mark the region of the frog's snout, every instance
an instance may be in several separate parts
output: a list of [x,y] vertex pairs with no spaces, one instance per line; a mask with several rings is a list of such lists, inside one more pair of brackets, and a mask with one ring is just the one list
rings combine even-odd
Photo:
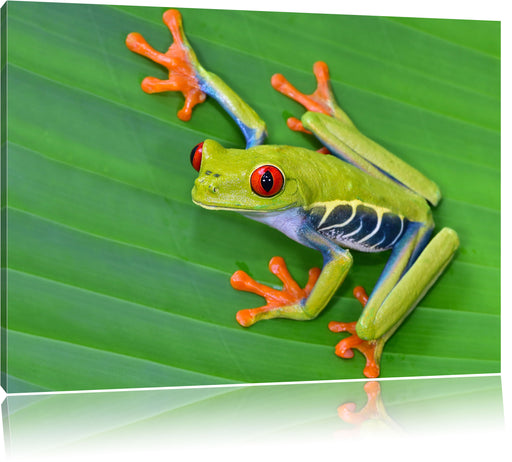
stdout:
[[214,194],[216,194],[218,191],[218,187],[216,185],[212,184],[208,184],[207,186],[209,191],[210,192]]
[[192,199],[197,203],[203,205],[217,202],[220,190],[219,184],[221,175],[209,171],[202,174],[195,180],[193,189],[192,190]]
[[219,189],[218,185],[219,181],[218,179],[222,176],[220,174],[212,172],[213,171],[206,170],[203,175],[202,175],[196,179],[196,184],[202,188],[202,189],[206,189],[210,192],[216,194]]

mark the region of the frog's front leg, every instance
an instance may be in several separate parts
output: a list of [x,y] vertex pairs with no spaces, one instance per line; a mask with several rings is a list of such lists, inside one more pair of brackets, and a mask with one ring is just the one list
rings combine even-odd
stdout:
[[185,104],[178,114],[178,118],[186,122],[190,119],[194,106],[205,101],[206,93],[202,90],[200,81],[196,71],[199,65],[196,57],[183,32],[181,16],[177,10],[167,10],[163,16],[163,21],[168,27],[174,39],[174,43],[170,46],[166,53],[161,53],[152,48],[140,33],[130,33],[126,39],[126,45],[131,51],[140,54],[165,67],[170,72],[167,80],[161,80],[154,77],[146,77],[141,84],[142,89],[147,93],[153,93],[171,91],[181,91],[185,97]]
[[237,320],[242,326],[247,327],[260,320],[275,318],[285,318],[297,320],[309,320],[315,318],[325,307],[345,278],[352,264],[352,257],[349,251],[340,248],[310,228],[301,231],[300,239],[303,244],[321,251],[324,259],[324,264],[321,271],[317,268],[312,268],[309,272],[309,281],[303,289],[293,280],[287,269],[283,259],[279,257],[272,258],[269,264],[270,271],[278,277],[283,283],[283,290],[280,291],[256,282],[242,270],[234,273],[231,279],[232,286],[236,289],[251,292],[266,298],[267,304],[262,307],[242,310],[237,313]]
[[168,27],[173,37],[174,41],[166,53],[161,53],[152,48],[140,33],[130,33],[126,39],[126,45],[132,51],[144,56],[166,68],[170,72],[167,80],[161,80],[154,77],[147,77],[142,81],[141,88],[148,93],[153,93],[171,91],[181,91],[185,97],[185,105],[178,113],[178,117],[185,122],[191,118],[193,108],[198,104],[204,102],[207,95],[213,97],[226,111],[235,120],[245,137],[248,147],[260,144],[264,141],[266,134],[265,124],[252,108],[245,103],[227,84],[214,74],[207,71],[202,67],[184,33],[181,15],[178,10],[170,9],[163,14],[163,21]]
[[405,234],[393,251],[389,261],[369,298],[362,292],[356,295],[365,308],[358,322],[348,323],[330,322],[329,329],[334,332],[350,332],[352,335],[338,343],[335,351],[338,356],[351,359],[353,348],[360,350],[366,357],[367,361],[364,373],[367,377],[377,377],[380,373],[380,358],[385,344],[442,273],[451,260],[459,244],[458,236],[452,229],[444,228],[423,248],[430,233],[428,228],[421,226]]

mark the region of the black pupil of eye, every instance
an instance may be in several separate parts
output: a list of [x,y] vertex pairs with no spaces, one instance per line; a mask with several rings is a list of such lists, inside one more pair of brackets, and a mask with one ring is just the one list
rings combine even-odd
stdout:
[[273,185],[273,177],[270,171],[268,169],[261,177],[261,185],[266,192],[268,192],[272,189]]

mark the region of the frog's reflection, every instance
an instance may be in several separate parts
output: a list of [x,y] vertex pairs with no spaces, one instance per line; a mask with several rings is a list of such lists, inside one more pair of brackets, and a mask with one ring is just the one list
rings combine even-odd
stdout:
[[[367,395],[367,402],[360,411],[356,411],[357,405],[353,402],[347,402],[338,407],[338,415],[344,421],[354,426],[355,431],[363,431],[367,430],[384,432],[382,431],[402,432],[402,428],[391,418],[387,412],[382,396],[380,383],[376,381],[369,381],[364,386],[364,390]],[[344,435],[347,431],[342,431],[338,434]]]
[[62,394],[10,395],[2,405],[5,438],[9,455],[15,459],[41,460],[42,454],[54,461],[59,456],[67,457],[78,452],[91,456],[107,451],[118,453],[120,447],[129,452],[145,450],[172,452],[191,448],[242,445],[285,445],[297,442],[337,444],[340,437],[395,435],[424,433],[434,430],[449,433],[454,426],[463,432],[467,429],[488,432],[501,428],[503,419],[500,376],[486,377],[349,382],[238,386]]

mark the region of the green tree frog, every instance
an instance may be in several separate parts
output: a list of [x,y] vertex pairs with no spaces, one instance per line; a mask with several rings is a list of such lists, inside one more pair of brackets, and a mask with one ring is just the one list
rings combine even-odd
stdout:
[[328,150],[328,154],[292,146],[264,145],[266,126],[257,114],[220,78],[202,67],[184,34],[180,12],[168,9],[162,16],[174,39],[166,54],[155,51],[139,33],[130,33],[125,41],[129,49],[167,67],[170,78],[163,80],[146,76],[141,85],[145,92],[181,91],[185,97],[184,107],[177,113],[180,119],[189,120],[194,106],[204,101],[208,95],[217,100],[239,126],[246,139],[246,149],[226,149],[213,140],[205,140],[191,151],[191,163],[199,173],[192,190],[192,201],[205,209],[234,211],[275,228],[299,243],[319,251],[323,257],[323,267],[310,269],[308,283],[303,289],[291,277],[282,258],[273,257],[268,267],[283,283],[283,289],[279,290],[260,284],[239,270],[231,278],[232,287],[261,295],[267,302],[264,306],[238,311],[236,318],[240,325],[247,327],[261,320],[275,318],[310,320],[318,316],[343,282],[352,264],[350,249],[365,252],[391,251],[389,259],[370,296],[360,287],[354,291],[364,308],[358,322],[331,322],[328,327],[333,332],[348,331],[351,335],[336,344],[335,352],[339,357],[350,358],[356,348],[366,356],[364,375],[376,378],[380,372],[380,360],[384,345],[448,265],[459,245],[457,233],[446,227],[430,240],[434,224],[430,207],[438,204],[441,195],[435,183],[385,149],[362,134],[336,102],[330,86],[327,64],[316,62],[313,68],[318,87],[312,95],[301,94],[280,74],[273,75],[271,83],[275,89],[302,104],[307,110],[301,119],[289,118],[289,128],[314,134]]

